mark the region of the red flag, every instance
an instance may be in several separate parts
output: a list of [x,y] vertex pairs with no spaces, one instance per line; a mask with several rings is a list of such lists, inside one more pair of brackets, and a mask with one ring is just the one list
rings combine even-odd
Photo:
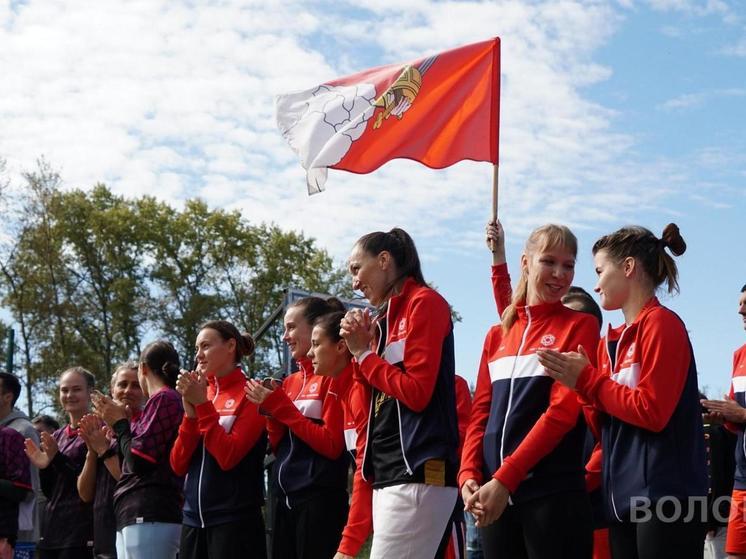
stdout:
[[300,158],[302,166],[306,169],[309,194],[322,191],[329,168],[367,174],[392,159],[408,158],[433,168],[443,168],[465,159],[498,163],[499,92],[500,72],[500,39],[496,38],[405,63],[383,66],[331,81],[308,90],[277,97],[277,123],[283,135]]

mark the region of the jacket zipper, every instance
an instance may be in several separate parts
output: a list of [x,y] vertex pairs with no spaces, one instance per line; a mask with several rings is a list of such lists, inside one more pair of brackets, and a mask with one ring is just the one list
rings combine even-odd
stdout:
[[501,436],[500,455],[501,465],[504,460],[504,442],[508,416],[511,410],[513,393],[514,375],[518,357],[519,357],[525,345],[527,335],[531,325],[531,316],[529,307],[525,307],[528,319],[526,327],[522,336],[520,345],[516,354],[511,371],[509,393],[509,397],[506,412],[504,418],[503,428]]
[[[367,454],[367,449],[370,442],[370,431],[371,419],[373,416],[373,391],[371,386],[371,394],[370,398],[369,407],[368,421],[366,427],[366,438],[365,445],[363,451],[362,461],[361,466],[361,476],[363,480],[368,481],[365,475],[365,462]],[[380,339],[382,335],[381,327],[379,322],[375,322],[377,327],[379,335],[379,347],[380,345]],[[387,314],[387,326],[388,324],[388,312]]]
[[[290,449],[288,454],[285,459],[281,464],[278,471],[278,483],[285,496],[286,507],[290,510],[291,508],[288,493],[282,483],[282,470],[289,460],[293,453],[294,447],[294,441],[292,432],[288,427],[288,435],[290,438]],[[301,367],[303,374],[303,382],[300,390],[293,399],[294,403],[304,391],[307,378],[305,369]]]
[[[396,400],[399,428],[399,432],[400,446],[404,463],[408,474],[413,476],[413,471],[406,457],[403,441],[401,414],[400,403],[398,399]],[[386,326],[387,338],[391,330],[390,329],[390,324],[389,320],[390,316],[390,307],[388,313],[387,311],[386,318]]]
[[[202,437],[201,445],[202,449],[202,455],[198,485],[198,505],[201,527],[205,529],[205,523],[203,515],[201,495],[202,493],[202,483],[206,454],[206,449],[204,437]],[[220,392],[219,382],[216,377],[215,381],[216,389],[216,393],[212,401],[213,405],[215,404]]]
[[[619,515],[615,504],[614,493],[612,483],[611,458],[609,457],[608,465],[609,467],[609,489],[611,502],[614,514],[618,521],[623,522]],[[616,374],[616,370],[619,365],[619,349],[621,346],[621,341],[629,326],[625,326],[619,337],[615,350],[615,357],[612,370],[612,374]],[[609,349],[609,344],[608,333],[607,338],[606,349],[608,358],[611,365],[611,357]]]

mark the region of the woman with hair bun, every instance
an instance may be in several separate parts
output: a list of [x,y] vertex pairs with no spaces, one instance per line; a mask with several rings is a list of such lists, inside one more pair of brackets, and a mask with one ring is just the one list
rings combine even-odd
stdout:
[[246,384],[246,397],[268,414],[267,425],[270,446],[276,455],[271,480],[276,500],[272,522],[272,559],[310,559],[332,557],[339,542],[348,512],[347,478],[348,462],[345,452],[343,414],[337,393],[333,389],[333,378],[316,375],[308,355],[311,345],[313,323],[320,317],[331,312],[344,310],[343,304],[335,298],[327,300],[317,297],[305,297],[291,304],[285,313],[283,338],[300,369],[284,379],[281,387],[273,389],[251,379]]
[[603,480],[602,489],[608,516],[613,521],[608,532],[613,558],[649,559],[663,557],[702,558],[705,531],[701,506],[707,493],[707,472],[695,360],[685,325],[675,313],[659,303],[655,291],[665,282],[669,293],[678,291],[678,270],[670,253],[677,257],[685,252],[686,245],[676,224],[668,224],[660,239],[643,227],[631,226],[602,237],[592,246],[598,282],[595,291],[600,294],[602,307],[607,310],[621,309],[625,323],[609,330],[598,346],[598,369],[589,363],[585,346],[569,352],[540,351],[540,360],[551,377],[576,390],[579,396],[601,413],[593,414],[602,434]]
[[138,380],[147,401],[139,418],[130,425],[125,406],[101,394],[94,394],[95,413],[111,427],[116,436],[118,451],[122,460],[121,475],[114,492],[114,506],[117,528],[117,554],[120,559],[174,559],[178,555],[182,516],[182,479],[173,472],[169,463],[169,454],[176,438],[183,411],[181,396],[175,389],[179,368],[179,356],[171,343],[160,340],[146,346],[139,357]]
[[202,325],[195,342],[197,371],[181,371],[176,388],[181,395],[185,412],[176,441],[170,453],[171,466],[177,475],[186,477],[183,527],[181,532],[180,559],[266,559],[265,531],[261,508],[263,503],[263,461],[266,447],[265,420],[259,415],[258,406],[244,398],[245,375],[241,367],[241,359],[253,355],[255,346],[253,338],[248,333],[242,333],[230,322],[215,319]]
[[414,241],[403,229],[395,228],[390,231],[367,233],[355,243],[348,261],[354,289],[361,292],[379,311],[374,320],[368,311],[350,310],[341,323],[341,334],[355,359],[357,388],[361,391],[366,416],[358,426],[356,471],[350,516],[336,558],[355,557],[373,527],[371,559],[389,558],[406,559],[442,557],[448,542],[444,535],[457,499],[456,479],[459,441],[455,393],[454,342],[450,308],[446,300],[425,283]]

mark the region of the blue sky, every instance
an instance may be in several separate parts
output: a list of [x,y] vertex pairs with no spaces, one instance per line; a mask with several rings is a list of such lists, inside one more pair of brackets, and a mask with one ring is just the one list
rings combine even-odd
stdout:
[[[681,314],[691,333],[703,384],[715,394],[727,389],[733,350],[746,341],[736,309],[737,294],[746,280],[746,261],[741,254],[746,193],[746,9],[740,0],[643,0],[440,2],[432,0],[305,2],[291,0],[195,2],[149,0],[145,2],[30,0],[0,3],[0,71],[4,77],[0,108],[0,152],[13,179],[42,155],[59,168],[68,187],[89,187],[101,180],[118,192],[133,195],[151,193],[176,204],[196,195],[217,206],[240,209],[249,220],[272,222],[311,234],[342,263],[356,238],[371,230],[405,227],[417,241],[429,280],[435,283],[465,319],[456,328],[458,370],[474,380],[485,331],[496,319],[489,283],[489,257],[481,237],[490,206],[491,170],[488,164],[466,162],[438,172],[407,161],[395,161],[365,177],[331,171],[325,192],[308,199],[302,169],[274,126],[274,94],[302,89],[375,65],[406,60],[499,35],[502,40],[501,218],[507,231],[509,264],[518,265],[522,242],[533,227],[552,220],[571,225],[581,242],[575,283],[590,289],[595,286],[589,249],[596,238],[627,223],[639,223],[659,233],[670,220],[679,224],[690,249],[680,259],[681,295],[663,301]],[[619,313],[606,316],[616,325],[622,319]]]

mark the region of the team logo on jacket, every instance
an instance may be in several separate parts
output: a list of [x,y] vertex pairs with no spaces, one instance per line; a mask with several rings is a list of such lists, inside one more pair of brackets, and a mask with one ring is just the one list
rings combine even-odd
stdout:
[[635,344],[633,341],[632,343],[627,351],[626,356],[628,359],[633,357],[635,349]]
[[317,392],[318,387],[318,383],[315,382],[310,385],[309,386],[308,391],[309,389],[309,393],[313,393]]
[[227,409],[233,408],[235,404],[235,400],[233,399],[229,399],[225,402],[224,407]]
[[556,340],[556,339],[554,335],[550,334],[546,334],[541,338],[540,342],[543,346],[548,347],[553,346]]
[[398,328],[398,334],[400,335],[406,332],[406,318],[402,318],[399,323]]

